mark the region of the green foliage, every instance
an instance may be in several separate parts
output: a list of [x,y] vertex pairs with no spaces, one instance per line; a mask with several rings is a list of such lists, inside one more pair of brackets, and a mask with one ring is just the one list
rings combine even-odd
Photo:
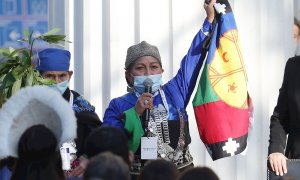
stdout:
[[32,64],[33,48],[35,40],[41,40],[52,44],[63,45],[64,42],[70,42],[65,40],[66,36],[57,34],[60,30],[57,28],[51,30],[46,33],[36,37],[33,37],[33,32],[30,32],[27,30],[24,31],[25,38],[18,40],[29,45],[23,48],[15,49],[11,47],[7,48],[0,48],[0,107],[6,100],[17,92],[21,88],[26,86],[41,85],[50,85],[54,83],[52,80],[45,79],[41,76],[39,72],[35,70]]

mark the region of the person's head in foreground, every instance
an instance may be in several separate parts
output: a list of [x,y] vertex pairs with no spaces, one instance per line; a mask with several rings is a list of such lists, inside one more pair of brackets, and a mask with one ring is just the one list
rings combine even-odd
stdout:
[[130,164],[129,157],[129,153],[128,140],[126,134],[121,130],[114,127],[105,126],[97,128],[91,132],[86,141],[85,148],[85,152],[89,159],[96,155],[100,153],[108,151],[113,153],[114,154],[120,156],[129,166]]
[[196,167],[188,169],[187,170],[183,172],[184,173],[180,176],[179,180],[219,180],[219,179],[215,172],[211,169],[207,167]]
[[171,162],[163,159],[156,159],[158,160],[154,160],[147,162],[140,175],[139,180],[176,180],[179,175],[179,172],[177,168],[174,163]]
[[20,89],[18,92],[5,102],[0,110],[0,140],[1,144],[0,149],[0,159],[8,157],[13,157],[17,159],[15,168],[13,169],[12,180],[27,180],[52,179],[63,180],[64,176],[62,168],[62,161],[59,148],[61,144],[76,137],[76,119],[73,111],[69,104],[63,98],[60,93],[43,86],[34,86]]
[[90,159],[85,172],[84,175],[84,180],[130,180],[130,177],[129,168],[122,158],[109,152],[105,152],[99,154],[95,156]]

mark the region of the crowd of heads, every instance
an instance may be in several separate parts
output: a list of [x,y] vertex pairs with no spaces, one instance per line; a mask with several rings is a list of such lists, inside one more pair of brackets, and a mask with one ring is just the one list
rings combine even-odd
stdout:
[[[76,125],[70,121],[76,122],[75,116],[61,115],[73,111],[69,109],[69,104],[62,99],[60,94],[44,87],[37,86],[25,88],[19,91],[14,98],[10,99],[3,107],[0,111],[0,117],[8,116],[7,114],[11,104],[15,104],[20,99],[27,103],[17,111],[17,113],[11,117],[10,125],[7,131],[4,130],[7,126],[0,124],[0,128],[4,134],[1,140],[4,145],[1,147],[2,153],[0,154],[1,158],[8,156],[13,156],[16,160],[11,178],[13,180],[57,179],[58,180],[66,178],[62,167],[62,158],[60,152],[60,145],[65,141],[74,137]],[[131,154],[128,147],[128,136],[125,131],[112,127],[106,126],[102,126],[93,130],[88,136],[86,140],[84,153],[89,158],[83,177],[84,180],[118,180],[120,179],[127,180],[131,179],[130,170],[130,166],[132,162]],[[203,176],[207,180],[211,175],[212,179],[218,179],[210,169],[192,168],[181,173],[173,163],[162,159],[147,161],[139,177],[139,180],[168,180],[181,179],[183,180],[198,179]],[[10,142],[3,139],[11,134],[5,134],[12,130],[12,132],[20,131],[16,142]],[[36,119],[28,122],[30,124],[19,126],[22,120],[27,119]],[[27,96],[37,91],[41,92],[41,96]],[[20,116],[25,110],[28,117]],[[57,101],[51,101],[52,106],[49,105],[49,98]],[[59,108],[54,108],[57,103],[61,103]]]

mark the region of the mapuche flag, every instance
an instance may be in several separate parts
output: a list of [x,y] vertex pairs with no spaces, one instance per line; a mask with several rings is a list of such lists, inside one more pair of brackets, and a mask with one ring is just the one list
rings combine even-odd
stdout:
[[204,68],[203,69],[197,91],[193,100],[194,111],[200,136],[213,160],[215,160],[226,157],[236,155],[244,151],[247,145],[247,140],[249,121],[250,98],[248,97],[247,84],[247,78],[242,55],[239,43],[238,32],[232,11],[230,5],[227,0],[218,0],[214,6],[218,14],[215,19],[214,26]]

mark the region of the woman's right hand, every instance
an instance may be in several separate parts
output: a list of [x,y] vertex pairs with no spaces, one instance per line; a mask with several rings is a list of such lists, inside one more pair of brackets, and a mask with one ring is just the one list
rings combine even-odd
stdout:
[[271,153],[268,158],[269,160],[270,165],[272,169],[276,174],[277,175],[283,176],[283,173],[287,173],[287,169],[286,162],[287,158],[281,153],[275,152],[277,153]]
[[152,94],[150,93],[144,93],[140,96],[139,96],[135,106],[135,109],[139,116],[142,116],[145,109],[152,109],[153,105],[153,101]]
[[204,2],[204,8],[206,12],[208,21],[211,23],[213,22],[215,15],[214,5],[216,2],[216,0],[210,0],[210,2],[208,3]]

